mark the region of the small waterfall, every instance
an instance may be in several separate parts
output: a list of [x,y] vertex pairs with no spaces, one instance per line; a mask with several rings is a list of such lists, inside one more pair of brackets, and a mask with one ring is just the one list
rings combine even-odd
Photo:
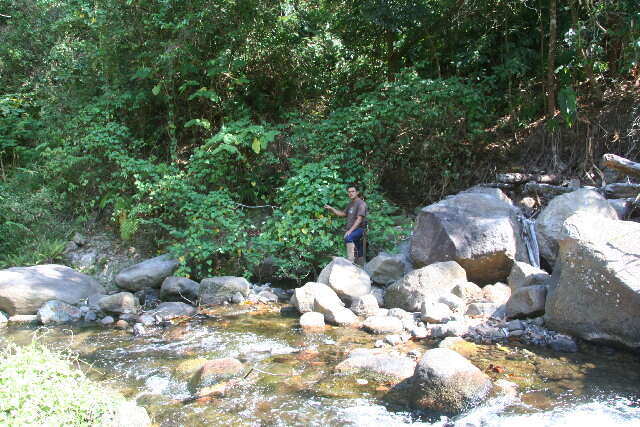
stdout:
[[529,258],[530,264],[536,268],[540,268],[540,261],[539,248],[536,236],[535,229],[535,221],[526,217],[519,215],[517,220],[521,223],[522,236],[524,240],[527,250]]

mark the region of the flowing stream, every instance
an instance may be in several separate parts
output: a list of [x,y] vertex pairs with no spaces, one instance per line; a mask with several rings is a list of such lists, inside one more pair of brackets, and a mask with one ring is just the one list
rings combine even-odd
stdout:
[[[359,330],[344,328],[329,328],[323,333],[308,334],[298,329],[297,315],[278,312],[280,307],[233,306],[210,312],[208,316],[148,330],[147,336],[135,337],[129,332],[108,328],[75,326],[42,329],[26,326],[11,326],[0,333],[0,346],[9,341],[22,345],[31,341],[36,331],[40,339],[54,348],[72,350],[85,362],[79,365],[91,378],[109,385],[146,408],[158,426],[377,426],[423,425],[430,426],[536,426],[597,425],[640,426],[640,358],[627,352],[585,344],[578,353],[570,354],[513,344],[505,345],[470,346],[468,358],[495,379],[504,378],[518,384],[520,393],[516,399],[496,398],[456,418],[412,412],[405,406],[403,397],[394,391],[392,380],[371,373],[337,374],[334,369],[351,348],[372,346],[377,338]],[[233,357],[244,362],[244,371],[229,382],[223,396],[196,398],[189,383],[194,369],[202,359]],[[409,342],[397,347],[401,353],[416,350],[423,352],[438,343],[428,341]]]

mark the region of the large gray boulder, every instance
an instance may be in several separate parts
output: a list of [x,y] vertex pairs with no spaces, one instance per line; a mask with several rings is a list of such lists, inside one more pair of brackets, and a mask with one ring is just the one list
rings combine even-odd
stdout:
[[44,304],[37,312],[38,321],[44,325],[53,324],[59,324],[72,322],[80,320],[83,314],[81,310],[73,306],[62,301],[52,300]]
[[250,284],[244,277],[226,276],[219,276],[204,279],[201,281],[199,289],[199,299],[201,304],[206,305],[217,305],[232,301],[234,295],[238,292],[245,298],[250,294]]
[[9,316],[27,314],[35,314],[44,303],[51,300],[59,300],[71,304],[75,304],[95,294],[104,294],[104,288],[93,278],[62,265],[51,264],[28,267],[14,267],[0,271],[0,310],[7,312]]
[[411,270],[403,254],[390,255],[390,254],[383,252],[376,256],[364,266],[364,270],[368,273],[374,283],[385,285],[392,283],[400,279]]
[[392,308],[398,307],[411,312],[420,311],[423,302],[437,302],[440,296],[451,293],[452,289],[458,284],[467,282],[467,277],[464,269],[455,261],[437,263],[412,271],[399,280],[394,283],[387,288],[384,297],[385,307]]
[[451,415],[456,415],[468,409],[481,402],[492,391],[492,383],[489,377],[458,353],[452,350],[443,348],[437,348],[427,351],[417,365],[413,376],[410,380],[411,388],[411,397],[415,406],[421,409],[433,410]]
[[564,224],[563,237],[559,243],[558,265],[554,271],[553,282],[546,300],[545,313],[545,324],[550,328],[590,340],[618,343],[634,349],[640,349],[640,261],[640,224],[628,221],[612,220],[595,215],[578,214],[568,218]]
[[145,288],[159,288],[164,279],[172,275],[179,265],[178,261],[173,259],[168,253],[160,256],[152,258],[126,268],[118,273],[115,278],[116,285],[123,289],[135,292]]
[[186,300],[194,304],[198,297],[200,285],[199,283],[185,277],[178,277],[172,276],[166,278],[162,283],[160,290],[160,298],[165,300],[185,302]]
[[411,248],[411,259],[416,267],[420,267],[438,262],[454,260],[464,268],[470,281],[480,284],[491,283],[506,279],[515,260],[525,260],[527,255],[517,218],[519,211],[499,189],[475,188],[450,197],[422,209],[417,218],[413,234]]
[[326,284],[333,289],[344,302],[350,305],[353,298],[369,294],[371,290],[371,280],[368,274],[361,268],[344,258],[336,257],[320,272],[317,282]]
[[297,308],[300,313],[313,312],[316,298],[322,298],[336,306],[344,306],[344,303],[333,290],[326,284],[315,282],[308,282],[300,288],[296,288],[290,302],[294,306]]
[[540,254],[550,265],[554,266],[558,251],[558,242],[561,237],[563,223],[570,216],[577,213],[582,213],[599,216],[605,219],[617,219],[618,217],[616,212],[602,195],[595,190],[587,189],[581,189],[579,190],[564,194],[553,198],[536,219],[535,225]]

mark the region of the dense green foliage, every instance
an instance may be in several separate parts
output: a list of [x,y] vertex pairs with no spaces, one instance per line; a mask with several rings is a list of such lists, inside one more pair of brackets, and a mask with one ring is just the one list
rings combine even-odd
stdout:
[[[550,1],[348,0],[211,1],[149,0],[0,0],[0,198],[1,264],[31,260],[11,258],[37,233],[37,222],[46,226],[63,206],[81,217],[106,212],[126,241],[143,234],[182,260],[182,273],[200,277],[212,274],[248,272],[269,256],[276,261],[279,276],[302,279],[318,269],[332,254],[341,253],[341,220],[327,216],[322,204],[346,205],[345,186],[356,181],[363,190],[371,210],[370,253],[392,247],[402,233],[392,201],[410,207],[429,202],[474,182],[474,158],[489,151],[485,132],[500,119],[513,130],[544,114],[546,102],[560,109],[553,126],[573,126],[577,121],[578,97],[598,99],[608,86],[640,70],[640,17],[635,0],[573,0],[555,10]],[[51,259],[61,236],[50,236],[33,263]],[[25,186],[15,176],[27,169],[40,184]],[[557,22],[556,45],[549,47],[551,22]],[[49,213],[39,210],[51,198]]]
[[72,426],[84,426],[109,425],[116,407],[124,400],[113,392],[105,391],[104,386],[96,384],[86,378],[82,372],[71,365],[73,360],[70,356],[52,352],[39,344],[35,343],[25,347],[11,345],[0,353],[0,424],[7,426],[41,425]]

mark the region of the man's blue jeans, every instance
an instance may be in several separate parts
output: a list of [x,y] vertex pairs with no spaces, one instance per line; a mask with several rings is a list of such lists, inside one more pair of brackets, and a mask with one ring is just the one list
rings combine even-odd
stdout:
[[358,228],[344,238],[345,243],[354,243],[356,251],[356,257],[360,257],[364,256],[363,240],[364,228]]

